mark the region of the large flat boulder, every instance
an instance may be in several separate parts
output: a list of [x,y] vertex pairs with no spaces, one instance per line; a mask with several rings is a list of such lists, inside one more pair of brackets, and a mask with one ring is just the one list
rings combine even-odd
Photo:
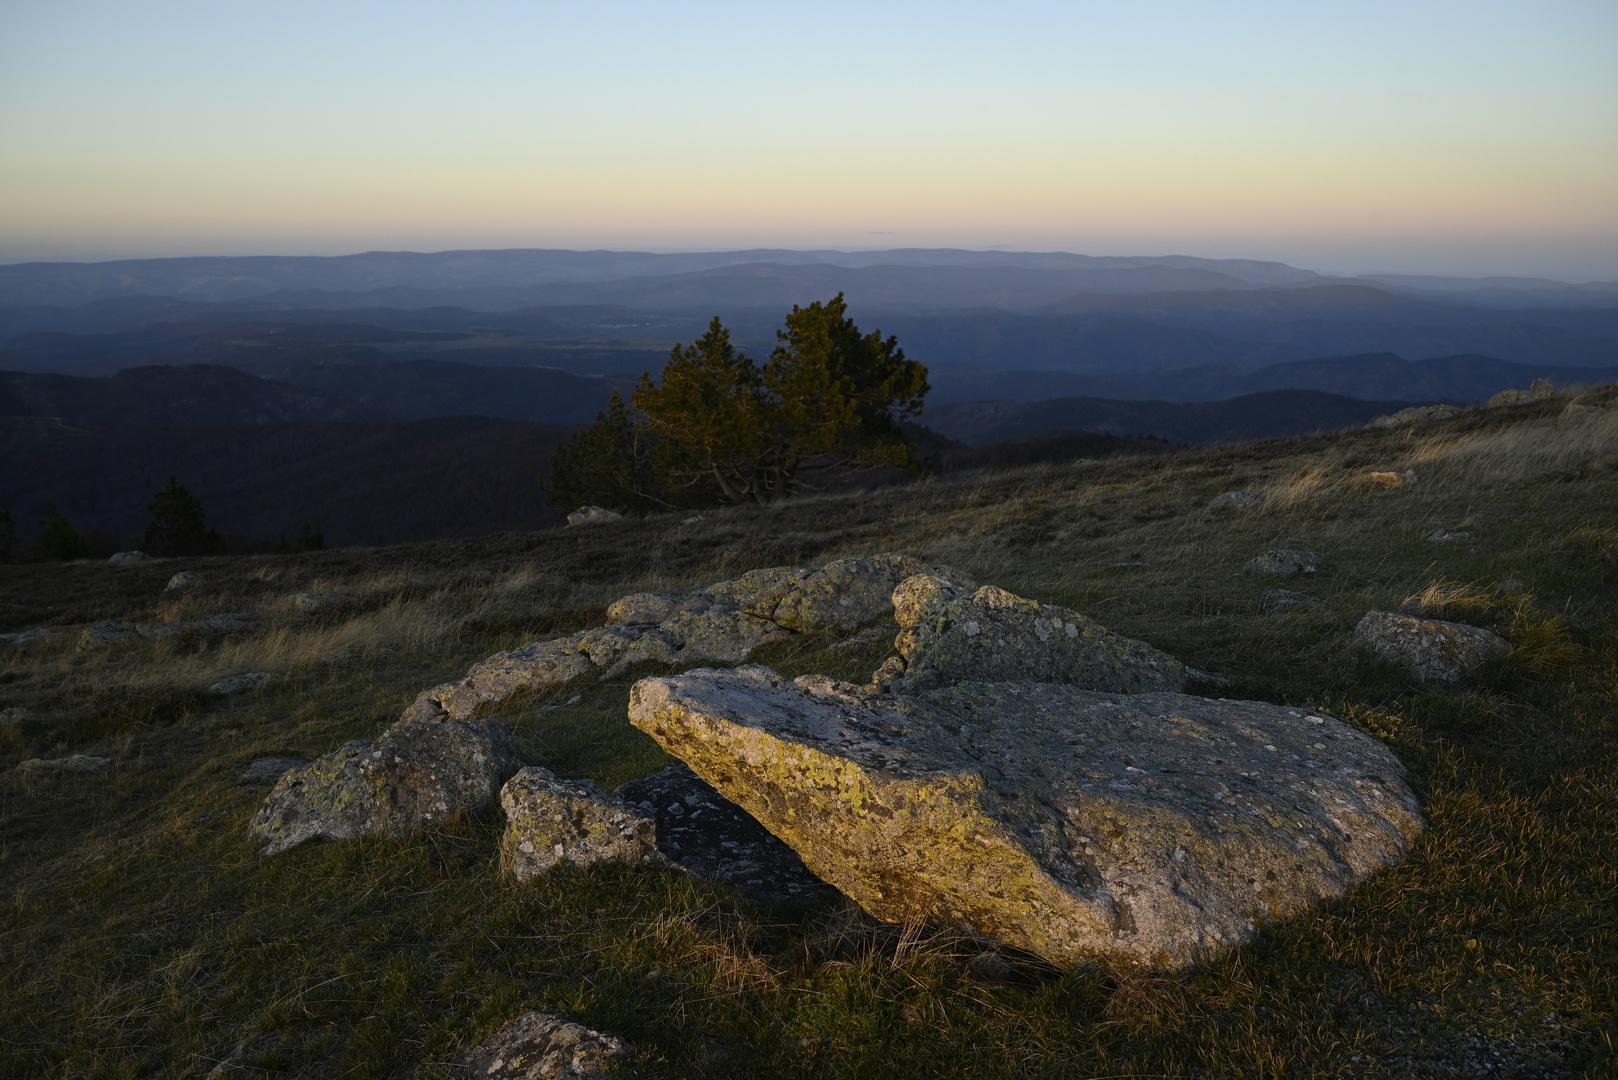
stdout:
[[809,868],[883,920],[952,923],[1067,966],[1104,956],[1172,970],[1249,939],[1260,920],[1279,920],[1345,892],[1370,875],[1401,860],[1423,825],[1400,763],[1381,743],[1327,716],[1255,702],[1215,700],[1173,693],[1114,694],[1049,683],[965,683],[911,697],[877,693],[814,675],[789,682],[757,666],[644,679],[631,691],[631,721],[796,850]]
[[1367,612],[1356,626],[1353,638],[1360,647],[1380,658],[1392,663],[1417,681],[1437,689],[1453,689],[1462,685],[1488,663],[1504,658],[1511,650],[1511,643],[1491,631],[1470,625],[1383,611]]
[[1188,673],[1183,663],[1145,643],[1116,634],[1076,611],[1023,598],[993,586],[974,587],[928,573],[906,579],[894,592],[895,617],[902,629],[894,644],[904,664],[884,665],[879,681],[890,680],[899,689],[910,693],[960,682],[1013,681],[1069,683],[1091,689],[1122,692],[1177,691],[1184,688]]
[[250,825],[250,836],[265,843],[259,854],[271,856],[312,838],[342,839],[368,835],[404,838],[422,826],[444,823],[461,813],[492,805],[503,783],[521,767],[506,726],[498,721],[400,721],[374,741],[353,741],[302,767],[286,770],[264,801]]

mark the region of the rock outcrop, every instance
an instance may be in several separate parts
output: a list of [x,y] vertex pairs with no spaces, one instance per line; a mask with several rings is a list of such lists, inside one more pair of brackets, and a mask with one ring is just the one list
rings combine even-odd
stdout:
[[503,786],[500,799],[508,822],[500,844],[502,870],[524,882],[562,862],[584,867],[601,861],[657,862],[656,827],[652,817],[604,793],[589,779],[562,781],[546,769],[531,766],[521,769]]
[[291,769],[304,767],[309,763],[303,758],[281,756],[255,759],[238,775],[238,780],[246,786],[267,786],[272,785]]
[[228,677],[217,681],[210,685],[208,689],[209,694],[224,696],[253,690],[282,680],[285,676],[274,672],[251,672]]
[[978,587],[931,574],[918,574],[900,583],[893,596],[895,618],[901,629],[894,645],[903,663],[887,662],[875,679],[908,693],[960,682],[1021,681],[1069,683],[1093,689],[1128,693],[1183,689],[1188,670],[1176,659],[1144,643],[1114,633],[1078,612],[1025,599],[993,586]]
[[114,565],[133,565],[163,561],[138,550],[136,551],[118,552],[109,557],[108,563]]
[[1366,614],[1355,627],[1354,639],[1358,645],[1381,659],[1391,662],[1417,681],[1436,689],[1453,689],[1463,684],[1487,663],[1504,658],[1511,650],[1510,643],[1492,631],[1469,625],[1384,611],[1373,611]]
[[1276,613],[1302,607],[1304,608],[1315,607],[1323,603],[1320,598],[1286,589],[1268,589],[1260,596],[1260,608],[1267,613]]
[[567,526],[575,527],[613,522],[623,519],[623,514],[598,506],[585,506],[577,509],[566,516]]
[[52,759],[28,759],[21,762],[17,768],[24,770],[62,772],[97,772],[111,763],[111,758],[79,754],[74,754],[64,758]]
[[450,721],[439,723],[400,721],[389,728],[375,741],[353,741],[305,766],[285,772],[254,817],[249,834],[265,843],[259,854],[272,855],[313,838],[340,839],[370,835],[402,838],[424,825],[444,822],[460,813],[491,805],[504,782],[520,768],[507,727],[498,721]]
[[170,577],[165,587],[165,591],[183,591],[206,585],[207,581],[205,575],[195,571],[181,571]]
[[798,851],[809,868],[883,920],[951,922],[1066,966],[1103,956],[1173,969],[1253,937],[1257,920],[1279,920],[1344,892],[1377,870],[1402,860],[1422,824],[1399,761],[1378,742],[1331,718],[1271,705],[1160,693],[1121,695],[1047,683],[965,683],[911,697],[877,693],[814,675],[789,682],[761,667],[643,679],[631,691],[631,721]]
[[488,1040],[462,1055],[456,1063],[466,1076],[484,1080],[607,1080],[609,1076],[626,1077],[622,1068],[634,1054],[630,1044],[618,1036],[589,1029],[559,1015],[529,1011],[507,1025]]
[[167,621],[140,623],[133,626],[114,621],[101,622],[84,629],[78,643],[85,648],[106,648],[142,640],[156,642],[171,640],[188,634],[204,637],[212,637],[254,628],[257,618],[251,613],[225,613],[194,621]]
[[930,568],[903,554],[837,560],[820,569],[781,567],[756,570],[689,595],[645,593],[623,597],[608,607],[606,626],[496,654],[472,667],[463,679],[428,689],[404,712],[404,719],[464,719],[519,692],[541,689],[589,674],[612,679],[642,661],[684,666],[711,663],[740,664],[760,645],[808,633],[847,631],[892,612],[894,588],[907,578]]
[[1320,556],[1314,552],[1285,549],[1279,549],[1266,552],[1249,560],[1244,566],[1249,572],[1273,574],[1312,574],[1317,572],[1321,563]]

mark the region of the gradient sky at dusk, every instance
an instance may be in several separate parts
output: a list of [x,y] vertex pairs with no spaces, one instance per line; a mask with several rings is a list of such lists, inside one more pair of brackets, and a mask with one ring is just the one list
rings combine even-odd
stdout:
[[476,247],[730,248],[948,246],[1275,258],[1326,271],[1504,272],[1618,280],[1618,4],[1612,0],[1277,2],[856,3],[400,2],[0,0],[0,262],[207,253],[311,253]]

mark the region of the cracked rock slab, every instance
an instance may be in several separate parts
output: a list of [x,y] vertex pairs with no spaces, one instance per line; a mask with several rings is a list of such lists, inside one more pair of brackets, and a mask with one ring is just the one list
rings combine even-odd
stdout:
[[[907,693],[951,683],[983,681],[1068,682],[1093,689],[1126,692],[1181,690],[1188,673],[1182,662],[1142,642],[1115,633],[1075,611],[1022,598],[993,586],[974,588],[933,575],[920,575],[908,579],[895,590],[893,607],[902,630],[894,644],[905,663],[904,674],[893,681],[893,687]],[[884,665],[885,678],[899,666]]]
[[529,766],[518,771],[501,789],[501,803],[508,821],[500,845],[502,871],[525,882],[564,861],[580,867],[606,861],[637,863],[658,861],[655,821],[641,810],[604,794],[591,780],[561,780],[544,768]]
[[1172,693],[1113,694],[1056,684],[971,683],[942,688],[915,698],[881,694],[813,675],[789,682],[757,666],[641,680],[631,692],[630,720],[799,853],[808,867],[882,920],[952,923],[1068,967],[1102,956],[1172,970],[1251,939],[1260,920],[1280,920],[1342,895],[1372,874],[1403,859],[1423,824],[1399,760],[1377,741],[1327,716],[1255,702],[1217,700]]
[[463,1054],[456,1063],[468,1076],[486,1080],[593,1080],[626,1075],[622,1070],[633,1055],[632,1046],[619,1036],[590,1029],[559,1015],[530,1011],[517,1018],[481,1045]]

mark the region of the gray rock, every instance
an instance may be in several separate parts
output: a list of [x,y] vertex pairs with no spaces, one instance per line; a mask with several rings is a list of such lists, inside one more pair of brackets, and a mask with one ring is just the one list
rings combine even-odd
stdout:
[[723,883],[749,899],[767,904],[817,898],[831,892],[831,887],[809,870],[795,851],[763,827],[753,816],[726,798],[683,763],[621,785],[614,794],[624,802],[635,806],[654,819],[657,852],[670,864],[689,873]]
[[1472,534],[1467,531],[1448,529],[1440,529],[1427,536],[1427,541],[1431,543],[1446,543],[1469,539]]
[[339,609],[350,603],[352,599],[349,595],[331,592],[306,592],[293,595],[292,600],[293,608],[303,614],[314,614]]
[[1244,491],[1228,491],[1216,496],[1208,505],[1208,510],[1256,510],[1262,507],[1265,501],[1265,496],[1262,492]]
[[634,1053],[631,1045],[618,1036],[586,1028],[559,1015],[529,1011],[507,1025],[488,1040],[462,1055],[456,1063],[468,1076],[488,1080],[601,1080],[611,1076],[625,1076],[623,1069]]
[[1255,702],[1215,700],[1171,693],[1118,695],[1053,684],[962,684],[911,697],[878,694],[817,675],[787,682],[765,668],[748,668],[642,679],[631,692],[630,720],[799,852],[809,868],[884,921],[952,923],[1067,967],[1105,956],[1173,970],[1253,938],[1259,921],[1280,920],[1343,894],[1370,875],[1403,859],[1422,824],[1399,762],[1382,744],[1327,716]]
[[103,621],[86,628],[79,637],[79,643],[82,648],[95,649],[113,647],[140,639],[135,630],[124,624],[114,621]]
[[209,685],[208,692],[214,695],[229,695],[257,689],[283,679],[283,674],[272,672],[252,672],[228,677]]
[[1354,639],[1358,645],[1378,657],[1392,663],[1421,683],[1438,689],[1453,689],[1463,684],[1487,663],[1504,658],[1511,650],[1510,643],[1491,631],[1465,624],[1422,618],[1386,611],[1371,611],[1355,627]]
[[623,515],[605,508],[597,506],[585,506],[577,509],[567,515],[567,525],[573,527],[607,523],[621,520]]
[[1429,421],[1446,420],[1464,410],[1458,406],[1441,404],[1428,406],[1416,406],[1400,410],[1396,413],[1375,418],[1365,426],[1373,428],[1397,427]]
[[1269,589],[1262,594],[1260,600],[1261,610],[1271,614],[1299,607],[1312,607],[1323,603],[1320,598],[1285,589]]
[[111,763],[111,758],[74,754],[68,757],[55,759],[28,759],[19,764],[18,769],[36,771],[79,772],[93,772],[101,770]]
[[58,631],[48,628],[37,628],[31,630],[4,634],[0,634],[0,642],[11,647],[23,647],[43,641],[50,637],[57,635]]
[[166,584],[165,591],[183,591],[206,585],[208,579],[202,574],[195,571],[182,571],[173,575]]
[[658,860],[654,819],[619,800],[607,796],[589,779],[562,781],[546,769],[530,766],[520,770],[502,787],[500,799],[508,821],[500,845],[502,871],[525,882],[563,861],[581,867],[604,861],[640,863]]
[[1019,597],[991,585],[972,590],[934,575],[916,575],[902,583],[893,595],[897,622],[903,628],[894,645],[907,664],[904,675],[890,683],[894,690],[909,693],[960,682],[995,681],[1059,682],[1124,693],[1183,689],[1187,671],[1182,663],[1149,645],[1112,632],[1075,611]]
[[255,624],[255,617],[250,613],[231,613],[212,616],[202,620],[190,621],[167,621],[136,624],[132,629],[141,639],[154,642],[170,640],[188,634],[212,637],[252,628]]
[[312,838],[341,839],[366,835],[405,838],[422,826],[442,823],[462,813],[490,806],[504,781],[520,768],[507,726],[497,721],[449,721],[438,723],[400,721],[374,742],[353,741],[305,766],[286,771],[261,806],[250,827],[250,836],[266,842],[259,854],[272,855]]
[[267,757],[253,760],[237,777],[241,782],[251,785],[259,785],[272,784],[288,771],[309,765],[305,759],[293,757]]
[[113,554],[107,561],[113,565],[133,565],[161,561],[140,551],[127,551]]
[[1266,552],[1248,561],[1244,566],[1250,572],[1274,574],[1312,574],[1317,572],[1321,563],[1321,557],[1314,552],[1285,549],[1279,549]]
[[407,719],[465,718],[516,693],[544,689],[591,673],[604,680],[618,677],[637,664],[651,662],[679,666],[713,663],[739,664],[761,645],[806,633],[846,631],[891,612],[894,585],[924,565],[904,555],[886,554],[867,558],[837,560],[820,569],[778,567],[759,569],[711,586],[694,595],[642,593],[619,598],[607,610],[607,626],[544,642],[533,642],[490,657],[471,668],[463,679],[424,690],[402,716]]

